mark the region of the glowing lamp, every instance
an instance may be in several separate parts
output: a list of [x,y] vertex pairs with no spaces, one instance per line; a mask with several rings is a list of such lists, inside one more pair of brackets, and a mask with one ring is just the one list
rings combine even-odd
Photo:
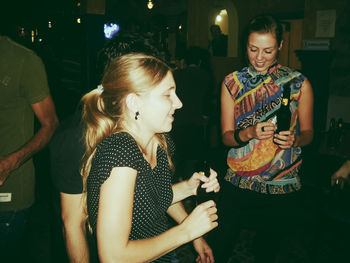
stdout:
[[111,39],[119,30],[120,28],[118,24],[114,23],[107,23],[105,24],[104,25],[104,32],[105,38]]
[[222,16],[221,15],[217,15],[216,18],[216,22],[221,22],[222,20]]
[[147,4],[147,8],[150,9],[152,9],[154,6],[153,2],[151,1],[153,0],[149,0]]

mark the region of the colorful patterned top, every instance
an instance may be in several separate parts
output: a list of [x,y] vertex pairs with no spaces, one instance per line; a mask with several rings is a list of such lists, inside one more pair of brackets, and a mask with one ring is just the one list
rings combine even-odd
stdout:
[[[291,95],[290,99],[291,121],[290,130],[294,130],[296,134],[299,132],[298,115],[297,108],[301,93],[301,88],[305,78],[301,73],[275,63],[269,69],[267,74],[262,75],[251,66],[243,68],[240,72],[236,71],[226,77],[224,82],[230,94],[235,105],[234,110],[234,122],[235,128],[243,129],[261,122],[272,121],[272,118],[280,107],[283,88],[286,82],[291,82]],[[227,173],[225,179],[238,187],[268,194],[282,194],[297,191],[301,187],[298,173],[301,163],[301,151],[300,147],[294,147],[285,150],[281,149],[273,142],[273,138],[265,140],[251,139],[248,144],[242,147],[235,147],[230,149],[228,153],[227,162],[229,168]]]

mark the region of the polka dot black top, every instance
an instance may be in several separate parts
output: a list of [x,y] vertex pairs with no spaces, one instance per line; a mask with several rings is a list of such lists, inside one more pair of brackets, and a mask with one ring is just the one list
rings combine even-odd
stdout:
[[[158,146],[157,153],[157,165],[152,169],[148,162],[144,158],[140,150],[132,136],[125,132],[121,132],[112,135],[103,140],[97,147],[95,155],[93,159],[90,173],[87,180],[87,204],[89,221],[94,232],[96,234],[97,217],[99,204],[100,186],[109,178],[111,171],[114,167],[129,167],[137,170],[137,174],[134,193],[132,220],[132,225],[129,240],[135,240],[148,238],[159,235],[168,229],[168,222],[166,212],[171,204],[173,198],[172,185],[172,173],[170,169],[166,153],[162,148]],[[170,253],[153,262],[170,262]],[[173,152],[174,147],[167,136],[168,145],[170,152]]]

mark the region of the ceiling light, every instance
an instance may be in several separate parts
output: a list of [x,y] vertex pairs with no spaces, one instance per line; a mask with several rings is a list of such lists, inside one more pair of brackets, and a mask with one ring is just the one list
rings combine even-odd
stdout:
[[221,15],[217,15],[216,18],[216,22],[221,22],[222,20],[222,16]]
[[150,9],[152,9],[154,6],[153,2],[151,1],[153,0],[149,0],[147,4],[147,8]]

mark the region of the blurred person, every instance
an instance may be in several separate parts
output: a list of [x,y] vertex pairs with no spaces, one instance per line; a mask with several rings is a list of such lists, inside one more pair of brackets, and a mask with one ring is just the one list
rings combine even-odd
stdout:
[[81,107],[79,107],[74,114],[61,121],[49,145],[50,153],[51,178],[54,186],[53,192],[54,219],[53,217],[54,226],[53,230],[54,232],[53,241],[55,249],[53,253],[54,262],[96,262],[96,254],[94,240],[87,235],[86,230],[86,215],[82,198],[83,187],[80,172],[81,161],[85,150],[82,133],[83,129],[81,122]]
[[176,111],[173,127],[171,134],[176,146],[175,160],[177,171],[181,175],[192,174],[196,165],[195,163],[199,161],[207,158],[208,145],[207,138],[207,127],[209,115],[212,110],[212,104],[210,98],[213,89],[210,72],[201,68],[203,52],[201,48],[193,46],[186,50],[184,59],[185,63],[184,68],[175,70],[173,73],[177,92],[179,98],[183,103],[183,107]]
[[[82,172],[87,192],[87,200],[88,222],[95,236],[96,234],[99,257],[102,262],[116,261],[121,262],[171,262],[174,249],[192,240],[198,253],[197,262],[214,262],[212,251],[201,236],[217,226],[217,220],[215,204],[212,200],[197,206],[189,216],[182,205],[181,200],[195,194],[200,181],[206,182],[202,185],[208,191],[218,192],[220,187],[217,180],[217,174],[212,170],[209,178],[199,173],[194,173],[190,179],[172,185],[172,158],[174,147],[168,134],[172,127],[173,113],[183,105],[175,93],[175,85],[170,68],[163,62],[151,56],[135,53],[122,56],[112,61],[106,69],[99,87],[83,97],[83,118],[87,128],[85,136],[86,153],[84,159]],[[167,214],[180,224],[169,229]]]
[[[221,94],[221,116],[222,138],[224,145],[231,147],[227,156],[228,169],[225,178],[228,183],[223,184],[221,200],[218,204],[219,228],[212,240],[215,255],[219,262],[226,262],[230,256],[233,246],[241,228],[250,228],[256,230],[255,251],[255,262],[274,262],[280,240],[286,232],[296,230],[302,225],[307,226],[302,216],[307,215],[301,195],[301,185],[299,175],[301,162],[301,147],[308,145],[313,140],[313,92],[308,79],[299,72],[278,64],[277,57],[283,43],[282,37],[283,29],[280,23],[274,17],[267,15],[262,15],[252,19],[248,25],[246,37],[246,49],[249,65],[240,71],[236,71],[226,76],[223,82]],[[290,102],[289,108],[291,115],[289,129],[275,133],[276,127],[273,120],[282,103],[282,96],[285,86],[291,83]],[[217,240],[226,240],[218,243]]]
[[161,48],[159,44],[154,40],[151,34],[143,34],[134,30],[129,31],[127,30],[120,30],[111,40],[107,41],[103,48],[98,52],[96,70],[96,78],[98,81],[97,85],[102,78],[105,69],[113,59],[121,55],[131,53],[139,52],[150,55],[154,56],[163,61],[167,62],[165,50]]
[[[41,60],[34,52],[5,36],[6,30],[1,30],[0,41],[0,155],[0,242],[1,260],[16,262],[16,257],[20,255],[20,244],[26,225],[30,209],[34,202],[35,196],[35,172],[32,157],[47,145],[58,124],[55,108],[50,95],[45,68]],[[34,133],[34,116],[42,126]]]
[[210,28],[212,39],[210,43],[209,48],[212,52],[212,55],[215,56],[221,56],[226,57],[227,55],[228,39],[227,35],[224,35],[221,31],[221,29],[219,25],[211,25]]

